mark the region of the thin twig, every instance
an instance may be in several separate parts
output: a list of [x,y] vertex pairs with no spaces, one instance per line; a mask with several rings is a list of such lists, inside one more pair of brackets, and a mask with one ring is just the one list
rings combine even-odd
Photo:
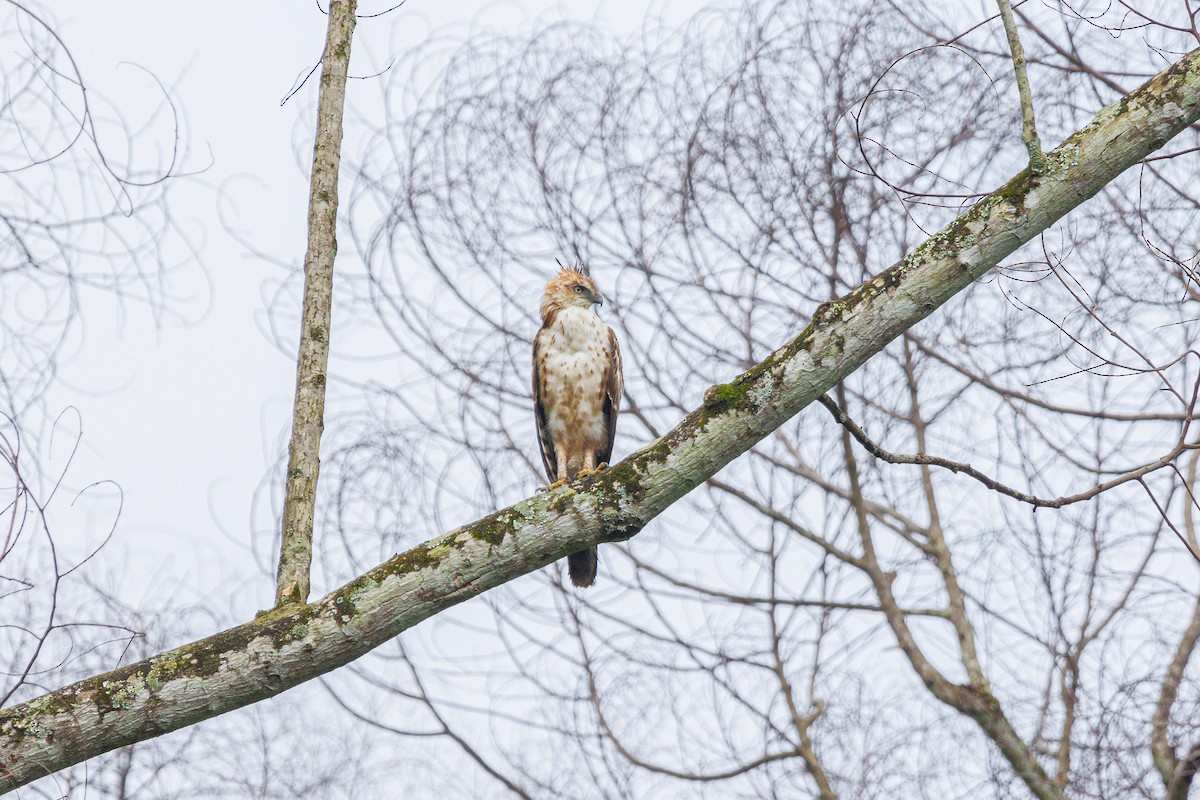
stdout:
[[969,476],[992,490],[1038,508],[1059,508],[1087,500],[1124,483],[1140,479],[1148,474],[1171,466],[1176,458],[1184,451],[1196,449],[1197,445],[1189,444],[1182,440],[1178,441],[1171,451],[1158,460],[1148,463],[1077,494],[1050,499],[1041,498],[1012,488],[966,464],[920,453],[913,455],[894,454],[881,448],[865,434],[828,395],[822,395],[819,400],[842,426],[873,456],[888,463],[936,466]]

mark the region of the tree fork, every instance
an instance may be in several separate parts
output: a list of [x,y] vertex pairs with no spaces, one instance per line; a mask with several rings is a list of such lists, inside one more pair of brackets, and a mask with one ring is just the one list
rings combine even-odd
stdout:
[[0,793],[84,760],[265,699],[345,664],[440,611],[593,544],[629,538],[670,505],[799,412],[906,330],[1200,117],[1200,50],[1195,50],[1138,89],[1101,111],[1094,120],[1048,155],[1048,171],[1036,177],[1027,168],[891,267],[840,300],[820,306],[810,325],[765,360],[727,384],[710,388],[703,403],[665,436],[602,473],[521,502],[401,553],[312,604],[288,604],[232,629],[0,711]]
[[329,349],[334,261],[337,249],[336,229],[340,151],[343,134],[343,117],[350,50],[355,23],[356,0],[334,0],[330,3],[326,43],[323,52],[308,213],[308,230],[303,307],[297,362],[297,377],[282,520],[280,553],[276,586],[276,607],[291,603],[306,603],[309,594],[316,491],[319,473],[319,448],[324,425],[324,410]]

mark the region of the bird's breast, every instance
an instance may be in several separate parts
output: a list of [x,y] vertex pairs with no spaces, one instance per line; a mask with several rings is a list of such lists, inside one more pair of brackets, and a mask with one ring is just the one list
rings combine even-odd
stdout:
[[576,307],[567,307],[558,312],[547,332],[550,346],[558,352],[593,352],[603,354],[608,338],[607,327],[593,311]]
[[542,346],[538,355],[543,385],[543,399],[552,432],[571,431],[586,438],[599,437],[603,432],[603,404],[606,387],[608,329],[595,314],[583,309],[570,308],[561,311],[542,337]]

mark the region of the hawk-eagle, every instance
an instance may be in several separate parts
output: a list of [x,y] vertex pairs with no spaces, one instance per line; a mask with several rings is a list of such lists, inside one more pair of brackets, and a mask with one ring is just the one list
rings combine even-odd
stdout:
[[[538,437],[544,465],[552,487],[605,467],[611,456],[623,387],[620,353],[616,335],[593,311],[593,305],[603,305],[602,297],[583,267],[564,267],[545,287],[540,306],[542,325],[533,342],[533,388]],[[599,563],[595,546],[568,556],[568,570],[573,584],[582,588],[594,584]]]

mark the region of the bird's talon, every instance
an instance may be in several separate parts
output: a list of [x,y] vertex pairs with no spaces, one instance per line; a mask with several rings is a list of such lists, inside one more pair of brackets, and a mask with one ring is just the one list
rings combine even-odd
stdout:
[[576,479],[579,479],[593,476],[597,474],[602,470],[607,468],[608,466],[607,462],[602,462],[591,469],[585,468],[580,470],[576,475]]
[[606,466],[606,464],[600,464],[593,468],[584,468],[579,471],[576,476],[576,479],[580,479],[593,476]]

